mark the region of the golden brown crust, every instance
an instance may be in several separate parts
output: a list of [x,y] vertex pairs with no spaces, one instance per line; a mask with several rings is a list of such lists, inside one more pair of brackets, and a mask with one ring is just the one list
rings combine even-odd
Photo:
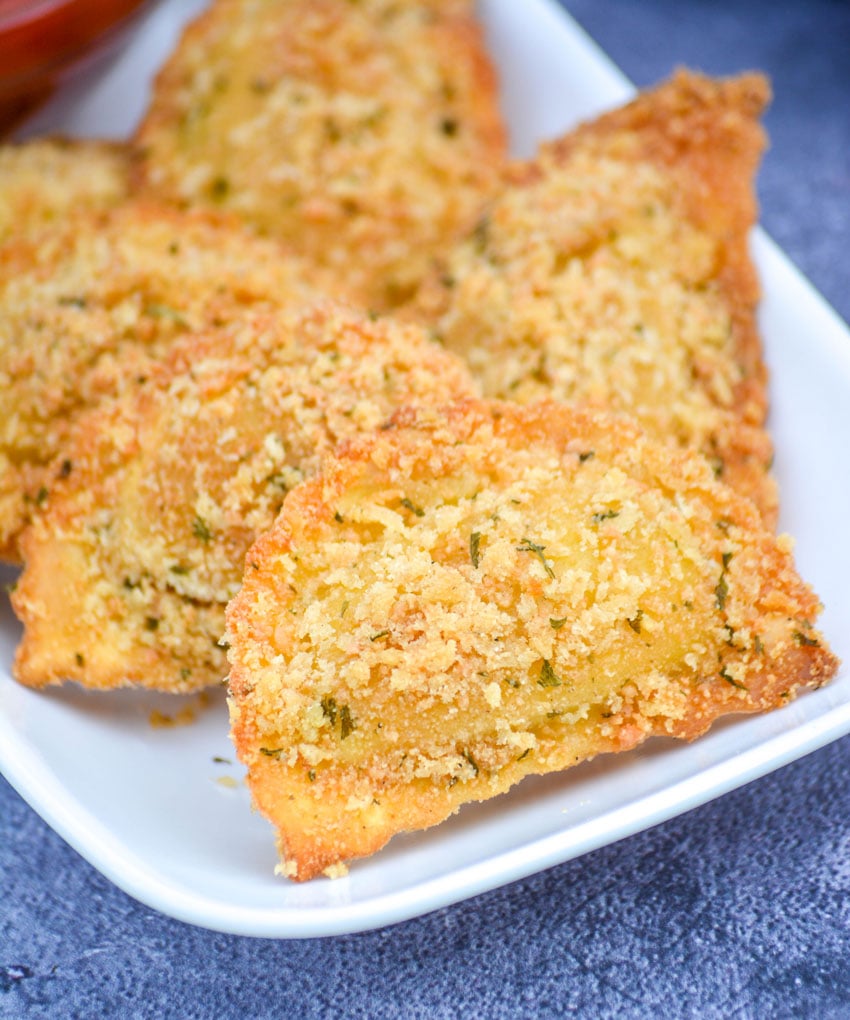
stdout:
[[0,465],[0,557],[16,560],[16,535],[65,469],[67,436],[76,416],[106,397],[131,393],[145,386],[155,363],[185,332],[234,319],[248,310],[281,307],[311,294],[298,263],[280,245],[247,236],[239,226],[212,215],[164,209],[144,203],[131,203],[105,213],[81,213],[50,229],[0,248]]
[[290,492],[275,526],[250,549],[244,586],[228,608],[232,735],[257,805],[277,829],[286,874],[300,880],[377,849],[397,832],[430,826],[464,804],[503,792],[527,774],[559,770],[601,752],[629,749],[654,733],[693,739],[722,714],[778,708],[805,686],[817,686],[835,672],[836,661],[813,626],[820,605],[794,569],[789,540],[766,531],[754,506],[714,479],[703,458],[649,438],[627,419],[553,404],[526,406],[469,401],[441,410],[401,411],[386,432],[353,442],[325,462],[322,475]]
[[158,77],[150,109],[136,136],[142,155],[137,173],[141,187],[172,202],[228,209],[263,233],[282,238],[305,256],[329,291],[377,310],[392,306],[408,294],[445,246],[473,223],[482,203],[493,191],[504,156],[504,133],[497,107],[495,78],[469,0],[429,0],[413,5],[381,0],[288,0],[272,4],[254,0],[219,0],[190,27]]
[[757,220],[758,210],[754,181],[768,139],[759,121],[771,98],[770,84],[763,74],[751,73],[727,79],[715,79],[680,69],[668,83],[641,95],[634,102],[604,116],[551,145],[552,158],[557,162],[568,159],[572,149],[586,141],[602,143],[625,132],[637,138],[639,158],[667,169],[676,186],[686,217],[718,242],[716,276],[732,314],[735,332],[734,352],[744,371],[736,404],[745,419],[762,425],[766,411],[765,370],[754,312],[761,293],[758,278],[749,253],[748,233]]
[[14,237],[28,236],[74,212],[84,209],[104,209],[114,206],[127,196],[130,159],[127,147],[121,144],[98,141],[81,141],[59,138],[43,138],[24,143],[0,145],[0,244]]
[[241,323],[181,340],[141,392],[109,403],[79,419],[65,451],[72,470],[54,486],[21,543],[26,564],[13,597],[13,606],[26,627],[15,663],[16,678],[34,687],[74,678],[87,686],[105,688],[132,684],[179,693],[221,681],[227,668],[220,644],[226,602],[239,590],[245,553],[255,537],[272,524],[287,490],[317,469],[321,457],[339,441],[378,427],[399,404],[455,399],[473,392],[464,364],[429,341],[419,328],[374,321],[330,303],[288,313],[246,315]]
[[756,501],[769,524],[776,523],[776,487],[769,475],[771,443],[763,428],[767,407],[765,371],[755,317],[759,286],[748,252],[748,233],[757,216],[753,179],[766,138],[757,118],[770,96],[766,79],[754,74],[720,81],[681,71],[671,81],[541,149],[535,160],[512,168],[509,184],[476,228],[419,296],[413,314],[433,323],[449,348],[465,356],[490,396],[526,402],[548,398],[593,404],[635,415],[649,431],[701,449],[730,484]]

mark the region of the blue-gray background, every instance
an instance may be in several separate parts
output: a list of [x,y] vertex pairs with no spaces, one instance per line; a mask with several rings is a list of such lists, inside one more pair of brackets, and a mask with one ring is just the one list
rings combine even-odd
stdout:
[[[650,831],[469,902],[383,931],[318,941],[276,942],[225,936],[182,925],[132,901],[78,857],[0,780],[0,1017],[386,1017],[417,1018],[492,1017],[850,1017],[850,741],[849,737],[733,794]],[[683,64],[720,74],[758,67],[773,76],[776,99],[766,121],[773,141],[760,180],[763,224],[847,320],[850,312],[850,4],[837,0],[645,0],[565,0],[564,5],[638,85],[649,85]]]

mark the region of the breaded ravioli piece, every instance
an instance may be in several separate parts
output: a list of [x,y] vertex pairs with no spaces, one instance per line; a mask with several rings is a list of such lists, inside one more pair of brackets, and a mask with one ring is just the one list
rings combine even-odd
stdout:
[[40,686],[72,679],[94,688],[134,685],[182,693],[222,681],[227,669],[222,639],[225,605],[240,587],[247,548],[274,521],[287,491],[317,469],[320,460],[336,443],[381,426],[399,405],[469,397],[474,387],[463,363],[431,342],[419,328],[372,320],[332,303],[297,311],[250,317],[244,323],[184,340],[161,370],[161,378],[132,399],[105,405],[78,424],[77,443],[68,450],[74,470],[43,503],[43,510],[21,540],[26,565],[13,596],[13,605],[25,626],[14,675],[26,685]]
[[31,234],[81,209],[104,209],[112,207],[126,197],[128,189],[129,159],[126,147],[115,143],[51,138],[0,146],[0,244],[12,237]]
[[753,178],[766,140],[758,118],[770,95],[766,80],[755,74],[720,81],[682,71],[657,89],[544,147],[533,161],[512,167],[509,184],[419,297],[418,315],[433,323],[448,348],[462,354],[483,383],[486,395],[525,403],[545,399],[591,403],[633,415],[651,432],[700,448],[723,479],[759,504],[767,522],[775,523],[778,497],[769,470],[773,447],[763,427],[766,413],[765,373],[756,321],[759,285],[748,251],[748,233],[756,218]]
[[527,774],[558,771],[602,752],[628,750],[652,734],[692,739],[723,714],[773,709],[832,675],[838,665],[814,625],[819,602],[794,571],[789,540],[766,531],[753,504],[716,480],[703,457],[651,439],[625,418],[553,404],[515,405],[471,401],[443,410],[403,411],[383,433],[354,442],[324,463],[323,473],[289,493],[275,526],[249,551],[244,585],[228,609],[232,735],[256,804],[277,829],[285,874],[300,881],[378,849],[396,833],[434,825],[465,803],[499,795]]
[[236,223],[225,223],[207,214],[183,213],[144,204],[128,204],[109,212],[80,214],[31,239],[12,242],[0,249],[0,557],[16,560],[15,539],[34,508],[45,501],[57,474],[63,475],[73,468],[64,446],[75,417],[105,397],[132,393],[147,386],[152,366],[182,334],[241,316],[246,310],[280,307],[311,294],[298,263],[277,244],[250,236]]
[[357,0],[218,0],[190,28],[157,79],[149,111],[137,134],[142,187],[173,202],[231,210],[264,234],[283,238],[334,284],[329,289],[374,310],[387,309],[407,297],[448,243],[473,224],[485,200],[493,193],[504,154],[504,132],[497,105],[495,80],[469,0]]

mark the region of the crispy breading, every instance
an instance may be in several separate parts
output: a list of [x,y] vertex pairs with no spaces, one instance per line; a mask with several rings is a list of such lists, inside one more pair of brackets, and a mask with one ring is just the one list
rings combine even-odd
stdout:
[[157,79],[150,109],[136,136],[142,152],[139,177],[143,187],[173,202],[229,209],[267,235],[282,237],[336,284],[330,290],[374,310],[386,309],[408,296],[438,253],[472,224],[493,190],[504,158],[504,132],[497,106],[495,81],[474,16],[472,0],[421,0],[415,4],[386,0],[218,0],[190,28]]
[[766,413],[765,373],[756,322],[759,285],[748,252],[748,234],[757,214],[752,182],[766,138],[757,118],[770,96],[767,81],[757,74],[719,81],[680,71],[669,82],[541,149],[535,160],[512,167],[509,184],[419,297],[417,315],[434,324],[448,348],[462,354],[482,381],[486,395],[526,403],[541,399],[586,402],[635,415],[649,431],[701,448],[725,480],[758,503],[767,522],[775,523],[778,496],[769,471],[773,447],[763,427]]
[[301,880],[378,849],[396,833],[437,824],[464,803],[501,794],[525,775],[563,769],[601,752],[627,750],[653,734],[694,739],[720,715],[779,708],[805,686],[818,686],[836,670],[836,661],[813,626],[820,605],[795,572],[788,539],[766,531],[753,504],[714,479],[704,457],[649,438],[627,419],[548,403],[526,406],[471,401],[440,411],[402,412],[382,434],[357,441],[324,463],[323,474],[289,493],[277,523],[249,552],[244,586],[228,608],[232,734],[257,806],[277,828],[285,875]]
[[462,361],[438,348],[419,328],[374,321],[331,303],[302,310],[248,318],[240,325],[183,340],[160,371],[161,378],[134,397],[104,406],[79,423],[76,443],[68,446],[74,471],[51,495],[21,542],[26,563],[12,600],[25,628],[15,665],[16,678],[35,687],[72,678],[92,687],[105,688],[133,684],[177,693],[220,682],[227,670],[221,639],[225,604],[240,587],[245,553],[255,538],[272,524],[288,489],[317,469],[320,458],[336,443],[377,427],[401,404],[451,400],[470,395],[474,387]]
[[278,307],[311,294],[298,263],[277,244],[249,236],[236,224],[228,224],[209,215],[166,210],[144,204],[129,204],[103,214],[90,213],[64,219],[62,224],[33,238],[9,243],[0,250],[0,557],[16,559],[15,536],[28,519],[34,506],[44,501],[57,473],[67,472],[65,442],[75,417],[104,397],[143,388],[155,362],[182,333],[239,316],[247,309]]
[[31,234],[71,213],[85,208],[98,209],[109,208],[125,198],[128,190],[129,158],[126,147],[120,144],[96,141],[77,141],[59,138],[48,138],[0,146],[0,244],[11,237]]

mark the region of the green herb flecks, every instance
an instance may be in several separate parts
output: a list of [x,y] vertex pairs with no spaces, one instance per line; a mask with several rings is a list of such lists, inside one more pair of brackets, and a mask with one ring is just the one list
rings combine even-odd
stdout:
[[387,637],[390,633],[389,629],[385,629],[370,635],[370,641],[374,642],[382,638]]
[[730,551],[722,553],[722,566],[720,578],[715,588],[716,607],[722,612],[725,608],[726,601],[728,596],[728,585],[726,579],[729,564],[733,555]]
[[357,726],[348,705],[338,705],[334,697],[326,696],[321,699],[322,712],[332,727],[335,727],[338,720],[340,728],[340,740],[346,740]]
[[477,569],[479,567],[480,559],[480,548],[481,534],[478,532],[472,532],[470,536],[470,541],[469,545],[470,557],[473,567]]
[[619,511],[609,508],[604,511],[597,512],[592,515],[592,519],[594,523],[601,523],[607,520],[613,519],[619,516]]
[[521,544],[516,547],[517,551],[526,552],[533,554],[539,559],[549,577],[554,579],[556,575],[545,555],[545,546],[539,544],[534,542],[528,538],[523,538]]
[[641,609],[639,607],[634,617],[626,619],[626,622],[635,633],[640,634],[642,625],[642,618],[643,614]]
[[227,198],[230,192],[231,186],[229,179],[223,176],[217,176],[212,180],[210,191],[212,198],[217,201],[222,201]]
[[537,681],[538,685],[544,688],[551,688],[561,686],[562,682],[555,673],[551,663],[549,660],[544,659],[542,664],[540,676]]
[[469,764],[472,767],[474,776],[478,776],[480,770],[478,765],[476,761],[471,754],[467,751],[462,751],[461,755]]
[[332,726],[335,725],[338,713],[337,704],[334,698],[329,696],[326,696],[321,699],[321,706],[323,713]]
[[425,511],[420,507],[414,504],[410,499],[405,497],[400,500],[401,506],[413,513],[418,517],[422,517],[425,515]]
[[150,303],[144,307],[144,314],[153,318],[169,320],[182,327],[188,327],[188,323],[184,316],[179,310],[167,305],[160,303]]
[[476,225],[472,234],[472,241],[477,254],[483,255],[489,243],[490,227],[490,221],[488,216],[484,216]]
[[194,536],[201,541],[208,544],[212,539],[212,532],[207,522],[200,516],[196,516],[192,525],[192,531]]
[[560,630],[564,626],[567,621],[567,617],[563,618],[550,618],[549,621],[551,627],[555,630]]
[[284,748],[272,748],[260,747],[260,753],[265,756],[279,760],[284,751]]
[[819,647],[819,641],[816,639],[808,636],[801,631],[795,630],[793,633],[793,640],[800,646]]
[[346,740],[355,728],[355,724],[348,706],[344,705],[339,708],[340,730],[340,740]]
[[721,678],[734,687],[740,690],[748,691],[748,687],[738,681],[726,671],[725,667],[721,667],[719,674]]

